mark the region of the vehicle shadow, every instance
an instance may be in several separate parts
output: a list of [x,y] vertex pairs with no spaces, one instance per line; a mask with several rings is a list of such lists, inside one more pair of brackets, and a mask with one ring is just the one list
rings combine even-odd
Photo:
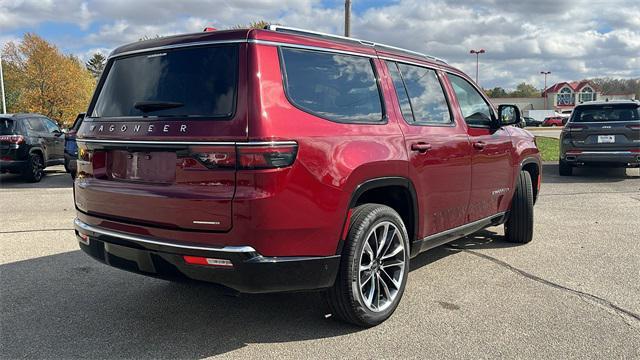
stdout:
[[[334,337],[364,330],[327,317],[327,304],[319,292],[229,296],[227,292],[213,285],[193,283],[185,284],[173,283],[126,272],[100,264],[79,251],[65,253],[0,265],[0,321],[3,358],[106,358],[116,356],[120,358],[200,358],[222,354],[256,343],[277,343]],[[494,232],[486,230],[475,235],[428,251],[412,260],[412,271],[421,268],[460,251],[457,247],[481,248],[511,246],[499,242],[500,237]]]
[[18,174],[0,174],[0,188],[15,189],[60,188],[71,188],[73,185],[73,181],[70,175],[65,171],[63,166],[52,166],[45,169],[45,175],[39,183],[30,183],[26,181]]
[[640,175],[640,169],[636,168],[627,169],[623,168],[591,167],[577,167],[573,169],[573,176],[559,176],[558,163],[543,163],[542,183],[603,183],[620,182],[629,179],[637,179]]

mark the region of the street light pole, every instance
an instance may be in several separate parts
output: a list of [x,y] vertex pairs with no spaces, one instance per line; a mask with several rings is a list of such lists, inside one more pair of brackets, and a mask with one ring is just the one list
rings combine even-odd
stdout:
[[479,56],[480,54],[484,54],[486,51],[483,49],[476,50],[472,49],[471,51],[470,49],[470,54],[475,54],[476,56],[476,79],[475,77],[476,84],[480,85],[479,84],[478,80],[479,64]]
[[3,114],[6,114],[6,108],[5,95],[4,82],[2,66],[2,55],[0,52],[0,89],[2,93],[2,104]]
[[543,90],[544,98],[544,107],[546,111],[547,109],[547,95],[546,91],[547,85],[547,75],[551,74],[551,72],[549,71],[542,71],[539,73],[544,75],[544,86]]
[[345,26],[344,24],[345,37],[350,37],[350,27],[351,7],[351,0],[345,0]]

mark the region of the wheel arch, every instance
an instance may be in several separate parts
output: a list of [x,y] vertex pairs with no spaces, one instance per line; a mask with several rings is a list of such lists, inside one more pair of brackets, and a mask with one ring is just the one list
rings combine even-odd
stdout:
[[523,160],[520,165],[520,171],[527,171],[530,175],[533,187],[534,203],[538,200],[537,199],[541,183],[541,168],[539,160],[533,157],[530,157]]
[[[369,179],[360,183],[352,193],[348,205],[347,214],[343,228],[348,227],[350,219],[350,211],[355,207],[364,203],[376,203],[389,206],[399,213],[406,226],[410,244],[416,239],[419,225],[419,214],[417,197],[414,185],[411,180],[405,177],[394,176]],[[345,239],[342,235],[338,246],[337,253],[341,254]]]

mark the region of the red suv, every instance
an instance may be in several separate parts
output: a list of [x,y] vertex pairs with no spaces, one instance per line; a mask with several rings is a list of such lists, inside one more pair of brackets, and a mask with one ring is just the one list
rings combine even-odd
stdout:
[[112,53],[78,134],[78,175],[75,183],[76,231],[82,251],[111,266],[155,277],[208,281],[250,293],[324,289],[335,315],[361,326],[376,325],[392,315],[404,291],[411,259],[423,251],[487,227],[505,223],[505,239],[524,244],[532,239],[533,207],[540,181],[540,157],[531,134],[512,125],[521,121],[517,107],[502,105],[496,111],[480,89],[466,75],[441,60],[421,54],[365,41],[274,26],[267,29],[206,32],[142,41],[120,47]]
[[550,116],[552,117],[547,117],[543,119],[542,126],[545,127],[550,127],[563,126],[565,121],[565,118],[560,116]]

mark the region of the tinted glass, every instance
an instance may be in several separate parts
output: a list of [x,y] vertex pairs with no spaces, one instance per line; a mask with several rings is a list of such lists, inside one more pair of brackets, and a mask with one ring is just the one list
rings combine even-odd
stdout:
[[10,135],[14,134],[15,128],[15,123],[13,120],[4,118],[0,118],[0,135]]
[[30,118],[25,121],[25,122],[27,126],[28,130],[36,132],[47,132],[46,128],[43,123],[41,119],[37,118]]
[[400,105],[401,110],[404,118],[408,123],[413,123],[414,119],[410,101],[408,96],[406,90],[403,80],[399,71],[396,63],[394,62],[386,61],[387,65],[391,75]]
[[[204,47],[173,50],[160,53],[146,54],[116,59],[111,65],[92,113],[93,117],[141,116],[184,116],[229,117],[234,112],[238,65],[238,51],[235,45]],[[143,102],[159,103],[161,105],[144,108],[145,112],[133,105]],[[163,108],[162,104],[170,104],[170,108]]]
[[403,64],[397,64],[402,75],[410,100],[416,124],[446,124],[451,123],[451,118],[447,102],[443,90],[436,73],[434,70],[421,67]]
[[570,122],[597,122],[620,121],[640,121],[640,117],[638,105],[633,104],[618,104],[614,105],[599,105],[579,106],[574,109]]
[[297,106],[306,111],[325,118],[342,122],[369,122],[382,120],[382,108],[378,86],[371,62],[368,58],[364,57],[294,49],[283,48],[282,53],[287,93],[291,101]]
[[47,132],[53,133],[53,132],[57,131],[59,132],[60,130],[58,126],[52,120],[48,119],[42,119],[43,122],[47,129]]
[[490,126],[492,117],[492,111],[489,105],[484,100],[477,90],[468,82],[464,79],[456,75],[448,74],[448,77],[452,84],[455,93],[461,108],[461,110],[467,124],[471,125]]

